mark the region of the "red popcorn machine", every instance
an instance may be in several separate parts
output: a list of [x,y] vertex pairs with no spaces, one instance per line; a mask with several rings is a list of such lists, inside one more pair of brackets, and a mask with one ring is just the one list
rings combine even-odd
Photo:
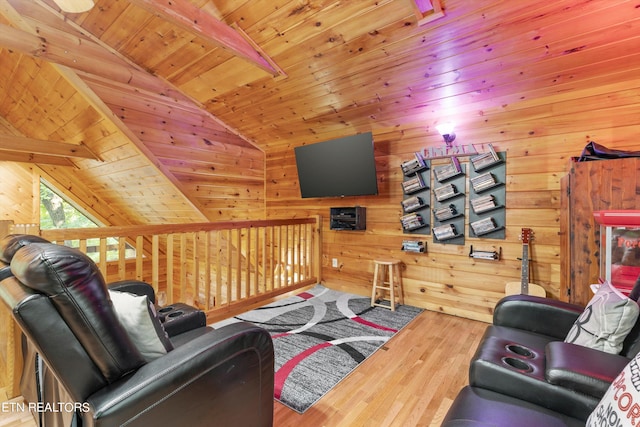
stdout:
[[629,295],[640,274],[640,210],[604,210],[594,212],[595,221],[600,225],[600,272],[601,280],[607,280],[623,293]]

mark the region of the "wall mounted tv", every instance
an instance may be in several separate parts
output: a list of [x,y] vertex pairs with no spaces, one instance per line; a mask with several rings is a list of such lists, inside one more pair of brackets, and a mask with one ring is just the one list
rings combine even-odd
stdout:
[[369,132],[306,145],[294,148],[300,188],[302,198],[335,197],[377,195],[378,193],[372,132]]

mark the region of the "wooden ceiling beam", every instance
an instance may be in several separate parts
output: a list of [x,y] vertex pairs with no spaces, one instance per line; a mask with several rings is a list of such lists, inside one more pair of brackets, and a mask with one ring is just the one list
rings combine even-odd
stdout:
[[36,58],[101,77],[153,92],[177,98],[184,99],[183,95],[169,85],[163,83],[159,78],[125,63],[114,55],[104,53],[104,49],[96,43],[89,40],[71,36],[62,31],[51,28],[40,28],[38,35],[6,25],[0,24],[0,46]]
[[[79,42],[68,47],[58,61],[51,58],[44,59],[52,62],[54,67],[65,80],[94,108],[107,120],[111,122],[123,136],[129,140],[138,152],[142,156],[158,171],[160,177],[166,180],[167,188],[175,189],[175,193],[167,194],[168,197],[182,198],[185,204],[193,207],[196,219],[204,221],[209,220],[204,213],[206,209],[196,200],[191,200],[186,194],[179,180],[153,154],[142,142],[132,130],[128,128],[88,86],[78,75],[78,71],[84,71],[78,68],[75,59],[87,53],[81,49],[89,45],[94,53],[100,45],[88,39],[82,38],[70,38]],[[46,43],[46,37],[40,38],[45,28],[32,28],[15,10],[6,0],[0,0],[0,16],[5,17],[7,21],[20,28],[19,32],[24,35],[33,36]],[[111,76],[109,72],[100,72],[100,69],[118,66],[119,59],[114,55],[115,59],[111,62],[104,62],[96,61],[97,68],[85,71],[89,74],[119,81]],[[149,83],[158,82],[159,78],[130,66],[121,65],[124,69],[128,69],[134,75],[147,78]],[[5,35],[0,45],[13,43],[11,39],[7,38],[7,34],[12,34],[15,38],[14,28],[6,25],[0,25],[0,36]],[[58,36],[56,40],[69,40],[69,34],[47,27],[45,32],[50,32]],[[163,94],[147,87],[134,87],[135,83],[130,79],[125,82],[132,86],[132,93],[137,92],[139,88],[148,89],[152,92]],[[91,55],[83,64],[87,64],[96,59],[95,55]],[[45,161],[31,160],[24,160],[33,163],[50,163]],[[36,56],[34,53],[19,51],[30,56]],[[65,55],[72,52],[74,56],[67,59]],[[184,95],[178,93],[178,99],[185,99]],[[67,157],[60,159],[73,164]],[[21,154],[14,151],[9,155]],[[26,156],[36,156],[31,153]]]
[[0,161],[4,161],[26,163],[48,164],[50,165],[74,167],[75,166],[71,160],[67,158],[54,156],[50,156],[38,154],[12,151],[7,151],[0,149]]
[[134,4],[150,12],[167,20],[172,23],[209,41],[239,57],[243,58],[274,76],[282,74],[271,58],[266,59],[266,53],[260,54],[244,36],[230,26],[190,3],[186,1],[174,1],[170,2],[159,0],[129,0]]
[[0,150],[14,152],[35,154],[58,157],[84,158],[89,159],[100,160],[96,155],[89,150],[87,146],[50,141],[40,140],[26,137],[10,135],[0,135]]

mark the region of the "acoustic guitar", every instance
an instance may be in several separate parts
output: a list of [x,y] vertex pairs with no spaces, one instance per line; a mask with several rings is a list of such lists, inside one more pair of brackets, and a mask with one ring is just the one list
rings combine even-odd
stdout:
[[529,283],[529,244],[533,237],[533,231],[529,228],[522,228],[520,237],[523,244],[522,253],[521,282],[510,282],[505,285],[505,295],[511,295],[522,294],[546,297],[546,292],[544,288],[537,284]]

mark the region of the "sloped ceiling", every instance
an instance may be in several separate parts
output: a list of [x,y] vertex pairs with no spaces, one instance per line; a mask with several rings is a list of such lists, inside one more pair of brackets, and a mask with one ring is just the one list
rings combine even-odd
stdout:
[[[375,48],[376,56],[388,56],[382,47],[388,41],[383,29],[401,29],[404,38],[416,36],[417,19],[413,0],[359,1],[350,2],[271,0],[258,1],[238,0],[226,1],[98,0],[89,12],[77,14],[64,14],[53,0],[0,0],[0,58],[2,62],[0,89],[0,116],[4,121],[4,138],[0,138],[0,160],[35,162],[60,186],[64,187],[110,224],[179,222],[264,217],[265,154],[270,144],[308,142],[370,130],[337,117],[336,112],[373,103],[380,95],[370,92],[350,94],[350,89],[364,86],[359,80],[369,59],[364,54]],[[69,144],[80,146],[68,157]]]
[[[170,83],[122,55],[59,12],[54,3],[1,0],[0,99],[0,160],[37,163],[55,184],[65,188],[102,220],[111,224],[182,222],[259,217],[263,217],[264,154],[254,143],[239,135]],[[132,34],[138,33],[140,22],[154,21],[153,15],[141,9],[126,15]],[[102,19],[111,20],[110,9],[117,6],[134,9],[129,3],[107,1],[93,9]],[[149,15],[137,20],[136,13]],[[159,18],[151,31],[156,31]]]
[[[366,61],[351,61],[375,47],[379,55],[388,55],[381,47],[388,39],[380,30],[391,26],[401,29],[417,21],[413,0],[338,2],[333,1],[247,0],[224,1],[98,0],[87,13],[64,14],[53,0],[0,0],[0,57],[2,65],[0,109],[5,137],[0,140],[0,160],[35,162],[60,186],[64,187],[110,224],[179,222],[264,217],[265,152],[272,143],[319,140],[366,130],[334,116],[345,108],[370,104],[379,95],[371,93],[351,95],[344,84],[358,86]],[[68,157],[69,144],[80,147]],[[402,37],[413,37],[413,29]]]

